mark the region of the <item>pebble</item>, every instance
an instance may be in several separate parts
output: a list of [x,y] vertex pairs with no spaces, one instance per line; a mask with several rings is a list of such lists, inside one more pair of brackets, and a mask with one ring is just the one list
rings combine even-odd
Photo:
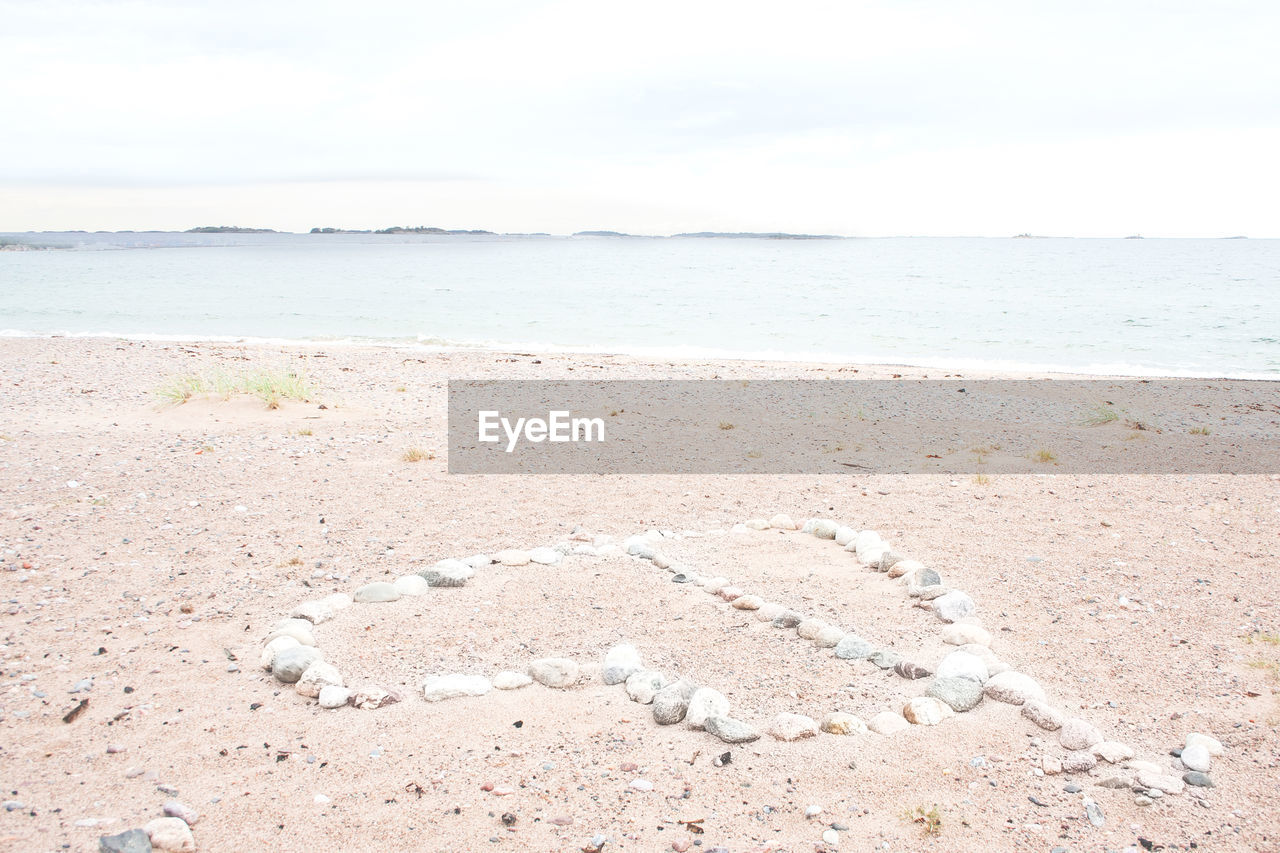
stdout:
[[902,715],[889,711],[884,711],[877,714],[867,721],[867,727],[871,731],[884,736],[891,736],[909,728],[909,724]]
[[1091,724],[1081,718],[1070,718],[1064,722],[1059,732],[1059,740],[1062,746],[1069,750],[1086,750],[1104,740],[1100,731]]
[[814,640],[822,630],[830,626],[823,620],[815,618],[808,618],[800,622],[796,627],[796,633],[800,638],[808,640]]
[[839,834],[833,829],[827,829],[822,834],[822,839],[825,844],[834,847],[838,846],[839,842]]
[[1064,791],[1071,794],[1078,793],[1083,790],[1080,786],[1074,783],[1069,783],[1064,786]]
[[313,663],[305,670],[295,685],[295,691],[300,695],[311,698],[317,698],[324,687],[329,686],[342,686],[344,682],[341,674],[335,667],[328,663],[321,660]]
[[425,701],[434,702],[466,696],[481,696],[487,694],[492,688],[492,683],[484,676],[459,674],[448,674],[430,677],[421,685]]
[[1090,823],[1096,827],[1102,827],[1105,823],[1105,817],[1099,805],[1093,800],[1086,798],[1084,804],[1086,815]]
[[153,849],[146,830],[134,828],[115,835],[99,837],[99,853],[150,853]]
[[282,636],[270,640],[264,647],[260,656],[260,664],[264,670],[271,670],[276,656],[279,652],[286,649],[299,647],[304,645],[292,636]]
[[901,655],[895,651],[888,649],[883,649],[874,652],[868,659],[874,664],[881,669],[891,669],[904,659]]
[[812,804],[805,808],[804,816],[810,820],[825,811],[821,805]]
[[566,688],[575,683],[579,675],[579,665],[569,658],[544,658],[535,660],[528,665],[527,674],[534,680],[545,686],[553,688]]
[[795,530],[799,527],[786,513],[779,513],[772,517],[769,522],[771,528],[783,530]]
[[923,564],[916,560],[910,559],[904,559],[894,563],[888,570],[888,577],[893,578],[901,578],[913,571],[924,568]]
[[298,605],[288,614],[292,618],[303,619],[317,625],[321,624],[333,618],[335,614],[334,608],[324,601],[310,601]]
[[834,648],[847,635],[843,630],[835,626],[828,625],[818,631],[812,639],[814,646],[821,648]]
[[902,576],[906,584],[909,596],[918,597],[919,590],[928,587],[941,585],[941,577],[937,571],[922,565],[909,571]]
[[288,637],[294,639],[301,645],[312,646],[316,645],[312,628],[312,623],[302,619],[285,619],[276,625],[271,634],[269,634],[264,642],[268,643],[280,637]]
[[271,671],[276,679],[285,683],[296,683],[311,665],[323,659],[319,649],[299,645],[281,650],[276,653],[272,663]]
[[776,628],[796,628],[804,619],[803,615],[795,611],[788,610],[775,617],[772,621],[772,626]]
[[731,603],[742,597],[746,593],[740,587],[734,586],[727,586],[720,589],[717,594],[724,600]]
[[754,530],[765,530],[769,529],[770,525],[768,521],[764,519],[749,519],[742,524],[747,528]]
[[788,742],[817,735],[818,731],[818,724],[811,718],[804,715],[783,712],[777,715],[770,724],[769,733],[775,739]]
[[164,851],[168,853],[192,853],[196,850],[195,841],[190,829],[186,823],[177,817],[163,817],[150,820],[144,828],[153,849]]
[[1065,721],[1065,716],[1058,710],[1041,701],[1028,701],[1023,704],[1021,714],[1040,728],[1050,731],[1055,731],[1060,729]]
[[832,712],[822,719],[819,727],[821,731],[829,734],[838,735],[867,734],[868,730],[867,724],[855,715],[843,712]]
[[903,707],[902,715],[909,723],[928,726],[936,725],[954,714],[951,708],[937,698],[926,696],[911,698]]
[[477,554],[468,557],[462,560],[465,564],[474,569],[484,568],[492,564],[495,561],[489,555],[481,554]]
[[530,562],[542,565],[553,565],[559,563],[563,557],[562,553],[552,548],[544,547],[539,547],[531,550],[528,555]]
[[1057,775],[1063,772],[1062,760],[1055,756],[1050,756],[1046,755],[1041,758],[1041,770],[1046,775]]
[[965,677],[939,677],[934,679],[927,691],[927,695],[943,702],[953,710],[959,712],[965,712],[974,708],[983,700],[983,686],[972,679]]
[[854,634],[847,634],[834,646],[834,654],[836,658],[847,660],[865,659],[874,654],[876,648],[869,642]]
[[942,634],[943,642],[952,645],[960,646],[968,644],[976,644],[988,647],[992,644],[992,635],[979,625],[956,623],[944,628]]
[[195,810],[179,801],[175,800],[171,800],[163,803],[162,810],[164,815],[177,818],[183,821],[189,826],[193,826],[197,824],[199,820],[199,815]]
[[[438,562],[433,566],[418,573],[430,587],[453,588],[464,586],[469,579],[474,576],[475,571],[470,565],[458,560],[447,559]],[[528,563],[527,554],[525,561],[518,565],[524,565]],[[513,565],[504,561],[503,565]]]
[[527,565],[530,561],[530,554],[526,551],[515,549],[506,549],[491,555],[493,561],[505,566],[520,566]]
[[402,701],[402,696],[396,691],[383,688],[378,686],[371,685],[359,689],[352,696],[349,701],[355,707],[364,710],[374,710]]
[[760,734],[748,724],[730,717],[717,715],[707,718],[704,724],[705,730],[726,743],[735,744],[752,742],[759,739]]
[[985,692],[988,697],[996,701],[1016,705],[1023,705],[1029,701],[1044,703],[1047,698],[1044,690],[1032,677],[1019,672],[1010,670],[992,675],[985,685]]
[[25,804],[21,801],[17,800],[8,800],[3,802],[3,806],[6,812],[10,812],[22,810],[25,808]]
[[729,579],[724,577],[713,577],[703,581],[700,585],[703,590],[711,594],[718,594],[720,590],[730,585]]
[[1102,741],[1091,748],[1094,755],[1100,759],[1114,764],[1134,758],[1134,750],[1126,744],[1115,741]]
[[1162,772],[1153,772],[1149,770],[1140,770],[1137,774],[1137,783],[1145,788],[1153,788],[1168,794],[1179,794],[1184,790],[1185,784],[1182,779]]
[[758,595],[747,594],[736,598],[732,601],[732,605],[735,609],[744,610],[759,610],[765,601]]
[[653,790],[654,786],[653,782],[649,780],[641,778],[636,778],[629,785],[630,788],[641,792],[648,792]]
[[697,691],[697,686],[686,679],[681,679],[675,683],[664,688],[655,695],[652,705],[655,722],[661,725],[669,725],[681,722],[685,717],[691,697]]
[[626,679],[625,688],[628,695],[631,700],[641,704],[651,704],[658,692],[670,683],[665,674],[659,671],[644,670],[632,674]]
[[509,690],[518,689],[527,686],[532,683],[533,679],[527,674],[514,671],[508,670],[497,673],[491,681],[495,689],[504,690]]
[[354,594],[354,600],[359,603],[381,603],[397,601],[401,598],[401,594],[395,587],[393,583],[379,581],[367,584],[357,588]]
[[1180,759],[1183,765],[1190,771],[1207,772],[1211,769],[1212,760],[1208,747],[1199,741],[1185,747],[1181,752]]
[[1098,759],[1093,753],[1085,750],[1078,750],[1070,752],[1061,759],[1061,765],[1064,772],[1073,773],[1081,773],[1090,771],[1098,765]]
[[932,673],[926,668],[918,664],[904,660],[897,663],[894,667],[895,673],[901,677],[910,680],[916,680],[930,676]]
[[1217,757],[1223,754],[1224,748],[1220,741],[1208,735],[1200,733],[1193,732],[1188,734],[1185,740],[1185,746],[1190,747],[1196,745],[1204,746],[1207,750],[1210,756]]
[[756,612],[756,620],[764,622],[770,622],[787,611],[787,609],[781,605],[773,602],[764,602]]
[[327,685],[321,688],[317,698],[321,708],[328,709],[335,709],[347,705],[353,691],[345,687],[336,685]]
[[1140,794],[1134,797],[1135,805],[1142,806],[1150,806],[1154,801],[1149,797]]
[[704,687],[697,690],[690,697],[684,718],[685,725],[696,730],[704,728],[706,720],[713,716],[728,716],[730,708],[728,700],[719,692],[713,689]]
[[1186,784],[1197,787],[1214,787],[1214,783],[1207,773],[1198,771],[1189,771],[1183,775],[1182,779]]
[[960,677],[972,680],[981,685],[987,681],[989,677],[988,667],[981,657],[962,650],[957,650],[944,657],[936,669],[936,677],[941,678],[951,678]]
[[602,677],[605,684],[612,685],[625,682],[630,676],[643,670],[644,666],[638,651],[632,644],[624,643],[613,647],[605,654]]
[[841,525],[834,531],[833,538],[837,545],[843,548],[850,544],[857,537],[857,531],[850,527],[845,525]]
[[402,596],[415,597],[425,595],[428,591],[430,586],[426,579],[420,575],[415,574],[398,577],[393,583],[394,590]]
[[973,615],[976,610],[976,606],[971,598],[961,590],[953,590],[932,601],[934,613],[944,622],[953,623],[963,618]]

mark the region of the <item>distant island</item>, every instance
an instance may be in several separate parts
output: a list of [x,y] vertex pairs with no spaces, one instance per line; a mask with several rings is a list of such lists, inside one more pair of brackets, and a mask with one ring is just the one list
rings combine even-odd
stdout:
[[707,238],[730,239],[763,239],[786,240],[841,240],[846,238],[836,235],[796,234],[781,232],[690,232],[671,235],[676,238]]
[[387,228],[374,230],[367,230],[343,229],[327,227],[313,227],[308,233],[314,234],[358,233],[363,234],[371,233],[378,234],[425,234],[448,235],[494,235],[496,232],[478,229],[443,229],[438,227],[418,226],[395,226]]
[[279,233],[275,229],[263,228],[254,228],[235,226],[202,226],[188,229],[183,233]]

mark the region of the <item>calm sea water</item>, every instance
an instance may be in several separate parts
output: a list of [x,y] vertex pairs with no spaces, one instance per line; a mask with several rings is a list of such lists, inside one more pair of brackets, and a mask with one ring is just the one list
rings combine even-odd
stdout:
[[920,238],[825,240],[373,236],[369,235],[138,235],[6,235],[27,241],[75,247],[56,251],[0,252],[0,332],[192,339],[250,338],[394,343],[420,346],[623,352],[655,356],[740,357],[1170,375],[1270,376],[1280,375],[1280,240],[1137,240]]

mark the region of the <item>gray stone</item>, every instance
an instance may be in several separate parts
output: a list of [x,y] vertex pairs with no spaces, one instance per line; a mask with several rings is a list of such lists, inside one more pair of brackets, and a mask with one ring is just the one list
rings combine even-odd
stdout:
[[891,669],[904,658],[894,650],[885,649],[874,652],[869,658],[871,662],[881,669]]
[[707,719],[713,716],[728,716],[729,710],[729,701],[719,692],[710,688],[700,688],[690,697],[686,712],[684,721],[690,728],[699,729],[703,728]]
[[657,693],[669,684],[668,680],[663,672],[649,670],[632,673],[626,680],[625,689],[630,699],[641,704],[648,704],[652,703]]
[[902,660],[893,667],[895,673],[901,677],[911,680],[916,680],[930,676],[932,673],[926,668],[913,662]]
[[771,625],[776,628],[796,628],[804,619],[803,615],[795,611],[786,611],[773,619]]
[[1197,787],[1215,787],[1214,783],[1208,774],[1198,771],[1189,771],[1183,775],[1182,779],[1186,784]]
[[542,658],[530,663],[527,671],[529,676],[543,685],[553,688],[566,688],[575,683],[579,675],[579,665],[569,658]]
[[932,601],[934,613],[944,622],[953,623],[963,618],[973,615],[976,610],[976,606],[970,597],[961,590],[953,590]]
[[189,826],[193,826],[197,824],[200,816],[194,809],[177,800],[171,800],[163,803],[162,810],[165,816],[180,818]]
[[355,592],[353,596],[355,602],[362,603],[378,603],[398,601],[402,595],[391,582],[373,582],[360,587]]
[[935,570],[924,566],[906,574],[908,594],[914,597],[918,596],[920,590],[927,587],[942,585],[940,574]]
[[886,573],[892,570],[895,565],[903,560],[901,556],[891,552],[885,552],[881,557],[875,567],[879,572]]
[[661,725],[669,725],[681,722],[685,718],[691,697],[698,689],[696,685],[686,679],[681,679],[675,683],[664,688],[656,693],[652,705],[655,722]]
[[441,561],[429,568],[418,573],[431,587],[454,588],[464,586],[467,580],[473,576],[475,570],[470,566],[462,561],[449,559]]
[[743,722],[729,717],[716,715],[707,718],[704,724],[705,730],[725,742],[732,744],[752,742],[759,739],[760,735],[755,729]]
[[322,660],[322,656],[319,650],[313,647],[303,646],[295,646],[290,648],[282,649],[276,653],[272,662],[272,672],[275,678],[284,683],[296,683],[302,675],[313,663]]
[[1023,704],[1021,714],[1026,718],[1041,728],[1050,731],[1055,731],[1061,728],[1066,719],[1064,714],[1046,703],[1038,701],[1028,701]]
[[937,677],[930,686],[927,695],[940,700],[956,711],[961,712],[968,711],[975,707],[982,701],[983,693],[982,685],[968,677]]
[[1097,803],[1090,799],[1085,798],[1084,803],[1087,818],[1092,825],[1096,827],[1102,827],[1105,823],[1105,817],[1100,807]]
[[875,651],[874,646],[864,639],[853,634],[846,634],[834,648],[834,654],[836,658],[847,660],[864,659],[871,656]]
[[135,828],[115,835],[99,837],[99,853],[152,853],[153,849],[148,835],[144,830]]

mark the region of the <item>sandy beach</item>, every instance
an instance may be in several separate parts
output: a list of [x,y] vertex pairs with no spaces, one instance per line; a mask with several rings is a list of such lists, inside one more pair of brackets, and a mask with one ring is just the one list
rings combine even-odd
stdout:
[[[754,362],[673,362],[611,356],[29,338],[0,339],[0,714],[1,850],[98,851],[100,837],[144,826],[176,799],[200,815],[191,830],[198,850],[565,850],[644,851],[981,850],[1280,850],[1280,618],[1274,581],[1280,540],[1280,476],[1103,476],[448,476],[444,385],[449,378],[942,378],[944,371]],[[1179,783],[1188,769],[1172,754],[1195,732],[1222,742],[1205,786],[1153,797],[1134,789],[1135,768],[1102,759],[1087,771],[1044,773],[1071,752],[1012,705],[987,698],[973,710],[887,736],[871,732],[780,740],[767,733],[776,715],[849,713],[867,721],[926,693],[930,679],[908,680],[863,660],[845,660],[654,564],[604,547],[648,531],[665,560],[861,636],[932,670],[954,647],[941,640],[942,622],[897,580],[862,565],[841,547],[797,530],[740,528],[780,513],[870,530],[971,597],[997,659],[1040,683],[1052,708],[1085,721]],[[323,709],[258,665],[265,637],[301,603],[426,570],[440,560],[567,544],[603,552],[565,556],[553,565],[484,565],[461,587],[343,609],[314,630],[315,643],[351,686],[376,685],[403,698],[384,707]],[[761,739],[733,746],[683,724],[657,725],[650,708],[599,677],[607,650],[631,642],[649,667],[717,690]],[[313,398],[270,409],[253,396],[163,405],[154,392],[174,375],[253,368],[300,370],[315,388]],[[448,672],[491,677],[547,657],[573,658],[583,671],[571,688],[532,686],[428,703],[422,682]],[[942,821],[935,831],[913,817],[932,811]]]

